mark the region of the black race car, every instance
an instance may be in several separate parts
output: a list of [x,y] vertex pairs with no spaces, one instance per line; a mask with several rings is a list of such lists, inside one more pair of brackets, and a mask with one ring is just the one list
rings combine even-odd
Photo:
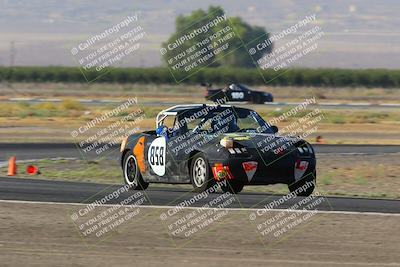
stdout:
[[273,98],[272,94],[267,92],[259,91],[252,90],[242,84],[231,84],[225,88],[219,89],[210,89],[211,85],[202,84],[207,87],[205,97],[207,99],[215,102],[219,99],[224,99],[225,97],[227,101],[232,102],[249,102],[257,104],[262,104],[266,102],[273,102]]
[[298,195],[310,195],[314,189],[316,173],[316,160],[313,148],[309,143],[297,137],[279,136],[277,127],[269,125],[253,110],[226,105],[208,105],[197,104],[175,106],[162,111],[158,115],[156,121],[156,130],[131,135],[124,140],[121,145],[121,164],[125,183],[129,184],[134,189],[146,189],[150,183],[191,183],[197,192],[208,189],[218,181],[226,181],[221,190],[236,193],[241,191],[244,185],[265,185],[279,183],[283,183],[289,186],[290,191]]

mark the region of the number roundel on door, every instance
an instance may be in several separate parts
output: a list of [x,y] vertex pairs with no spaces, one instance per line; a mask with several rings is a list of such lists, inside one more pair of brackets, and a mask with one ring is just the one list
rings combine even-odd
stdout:
[[243,99],[244,97],[244,93],[242,92],[232,92],[232,94],[231,94],[233,99]]
[[165,137],[159,137],[152,141],[150,145],[148,152],[148,162],[152,169],[156,175],[163,176],[165,173],[165,167],[166,161],[165,163],[166,155],[166,141]]

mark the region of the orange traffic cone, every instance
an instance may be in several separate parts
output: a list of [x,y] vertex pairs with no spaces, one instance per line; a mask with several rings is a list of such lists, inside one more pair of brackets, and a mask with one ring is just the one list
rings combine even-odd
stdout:
[[27,166],[26,170],[27,174],[32,175],[36,175],[40,173],[38,167],[37,167],[33,165],[28,165],[30,166]]
[[11,176],[15,176],[16,174],[16,158],[17,157],[13,156],[9,158],[8,174],[6,175]]
[[316,143],[323,144],[325,143],[325,141],[322,137],[321,135],[320,135],[316,137]]

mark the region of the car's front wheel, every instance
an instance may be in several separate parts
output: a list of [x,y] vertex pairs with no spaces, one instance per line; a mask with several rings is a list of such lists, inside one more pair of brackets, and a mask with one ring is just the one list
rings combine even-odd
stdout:
[[202,192],[209,188],[215,184],[215,181],[212,176],[208,161],[204,155],[203,153],[197,153],[193,158],[191,162],[190,173],[190,179],[195,192]]
[[142,177],[142,176],[138,167],[137,160],[134,155],[130,154],[131,153],[127,153],[124,157],[123,164],[123,173],[125,184],[129,185],[131,189],[136,190],[144,190],[148,188],[149,183],[145,182]]

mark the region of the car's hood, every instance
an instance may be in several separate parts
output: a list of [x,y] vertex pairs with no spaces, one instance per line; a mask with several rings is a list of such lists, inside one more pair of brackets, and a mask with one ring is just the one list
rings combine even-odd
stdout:
[[274,134],[260,133],[227,133],[221,135],[220,138],[229,138],[233,139],[234,143],[244,147],[251,148],[261,148],[269,146],[273,149],[277,148],[285,144],[287,148],[292,147],[301,139],[294,137],[282,136]]

